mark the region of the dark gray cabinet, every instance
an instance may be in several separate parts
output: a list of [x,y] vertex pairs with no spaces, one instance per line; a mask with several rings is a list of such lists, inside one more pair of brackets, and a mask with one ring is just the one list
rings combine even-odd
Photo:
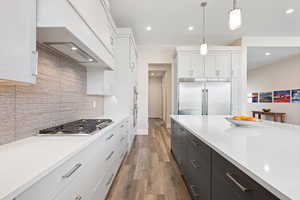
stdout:
[[207,145],[173,120],[172,121],[171,148],[176,161],[179,166],[180,170],[193,200],[280,200],[252,179],[230,162],[217,153]]
[[217,153],[213,151],[212,156],[212,200],[255,200],[280,200],[268,191],[231,163]]

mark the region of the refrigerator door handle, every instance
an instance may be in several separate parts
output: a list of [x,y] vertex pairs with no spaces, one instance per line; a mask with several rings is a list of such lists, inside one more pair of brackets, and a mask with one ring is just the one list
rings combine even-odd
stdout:
[[202,115],[205,115],[205,91],[206,90],[202,89]]
[[208,115],[208,91],[207,89],[203,89],[202,92],[203,96],[202,94],[202,103],[203,101],[202,106],[202,115]]
[[207,88],[206,91],[206,115],[208,115],[208,108],[209,110],[208,105],[208,92],[209,92]]

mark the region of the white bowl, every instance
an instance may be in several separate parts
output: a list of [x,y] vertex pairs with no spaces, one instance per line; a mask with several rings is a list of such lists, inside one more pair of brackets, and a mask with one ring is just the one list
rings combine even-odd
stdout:
[[225,117],[225,119],[236,126],[256,126],[261,125],[261,122],[263,121],[259,120],[254,121],[238,120],[233,119],[230,117]]

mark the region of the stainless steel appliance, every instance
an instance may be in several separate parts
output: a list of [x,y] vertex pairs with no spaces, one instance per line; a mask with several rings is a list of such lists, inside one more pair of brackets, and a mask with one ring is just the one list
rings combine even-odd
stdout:
[[212,115],[216,114],[225,115],[231,115],[231,81],[226,81],[196,81],[192,82],[179,82],[178,91],[178,115]]
[[67,123],[53,127],[41,130],[39,132],[37,135],[41,136],[46,135],[92,135],[96,133],[95,131],[100,130],[108,126],[114,122],[110,119],[83,119],[79,120]]
[[133,100],[133,127],[135,128],[137,124],[138,107],[138,97],[137,86],[134,86],[133,93],[134,91]]

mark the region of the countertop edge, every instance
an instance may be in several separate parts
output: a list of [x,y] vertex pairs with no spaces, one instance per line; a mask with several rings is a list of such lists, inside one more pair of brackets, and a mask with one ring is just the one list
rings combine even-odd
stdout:
[[277,197],[282,200],[293,200],[287,196],[271,185],[258,176],[250,170],[241,164],[225,153],[217,147],[208,142],[207,140],[202,137],[201,137],[192,129],[184,125],[179,121],[176,119],[176,115],[170,115],[171,119],[175,121],[181,125],[196,137],[222,156],[227,160],[234,165],[239,169],[245,173],[254,180],[261,185],[270,192]]
[[[71,152],[66,156],[64,158],[57,162],[52,166],[35,177],[32,178],[32,180],[24,184],[20,187],[18,187],[14,190],[8,193],[4,196],[0,197],[0,200],[10,200],[16,198],[16,197],[24,192],[36,183],[48,175],[68,160],[72,158],[74,156],[82,151],[92,143],[104,135],[104,132],[105,133],[124,121],[130,116],[128,115],[123,115],[122,117],[118,116],[116,121],[107,129],[101,130],[97,132],[97,133],[93,135],[94,137],[90,139],[85,143],[78,147],[75,151]],[[101,117],[95,117],[98,119],[105,118],[105,116]],[[39,137],[37,136],[30,136],[33,137]],[[101,131],[103,134],[99,134]]]

